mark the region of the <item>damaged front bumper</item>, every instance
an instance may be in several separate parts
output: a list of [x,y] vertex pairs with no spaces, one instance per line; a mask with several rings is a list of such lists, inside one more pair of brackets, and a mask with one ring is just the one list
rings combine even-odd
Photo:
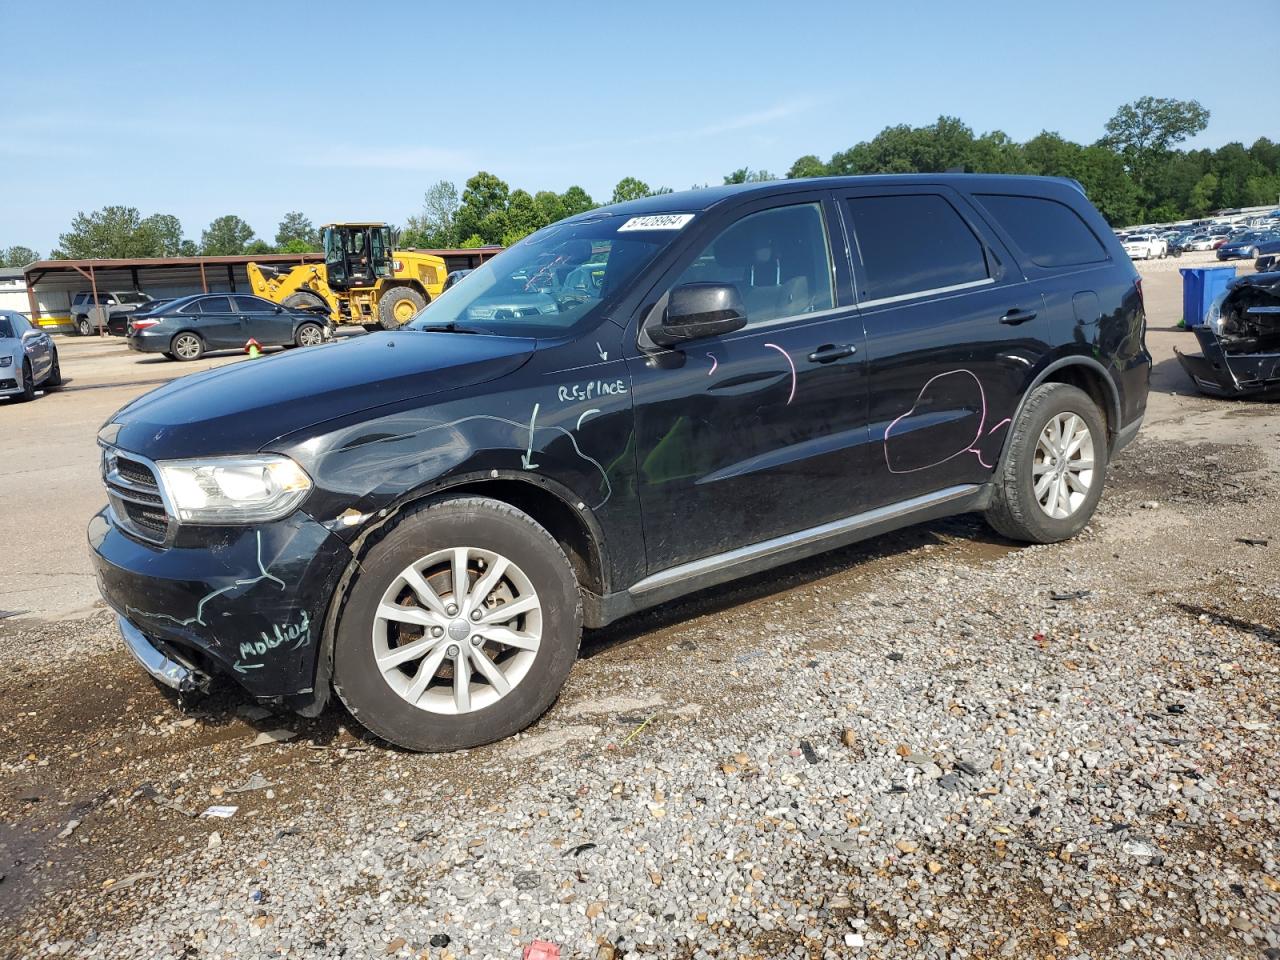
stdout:
[[352,556],[345,542],[301,512],[279,522],[248,527],[211,529],[184,545],[181,537],[173,546],[150,545],[129,537],[112,522],[110,511],[105,509],[91,520],[88,535],[101,594],[118,616],[122,637],[133,656],[158,681],[185,693],[204,689],[213,674],[227,675],[256,698],[314,698],[325,619],[331,597]]
[[1233,397],[1267,394],[1280,391],[1280,352],[1270,351],[1248,353],[1231,351],[1224,347],[1224,341],[1207,325],[1192,328],[1203,352],[1199,355],[1189,355],[1178,352],[1179,361],[1200,391],[1212,396]]

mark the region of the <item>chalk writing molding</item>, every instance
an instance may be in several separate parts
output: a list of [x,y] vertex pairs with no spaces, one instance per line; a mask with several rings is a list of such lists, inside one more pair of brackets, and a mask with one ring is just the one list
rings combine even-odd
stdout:
[[263,631],[259,634],[260,639],[252,641],[242,641],[239,645],[239,658],[232,666],[237,672],[244,673],[248,670],[262,668],[264,663],[254,661],[268,653],[288,643],[288,651],[297,651],[311,643],[311,626],[307,612],[303,611],[299,622],[292,624],[274,624],[270,633]]

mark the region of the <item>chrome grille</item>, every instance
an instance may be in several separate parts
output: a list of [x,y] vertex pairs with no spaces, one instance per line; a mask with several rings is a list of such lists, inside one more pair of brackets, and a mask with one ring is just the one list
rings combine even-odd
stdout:
[[153,543],[165,543],[175,526],[155,469],[151,464],[143,459],[108,446],[103,447],[102,472],[112,514],[119,527],[136,538]]

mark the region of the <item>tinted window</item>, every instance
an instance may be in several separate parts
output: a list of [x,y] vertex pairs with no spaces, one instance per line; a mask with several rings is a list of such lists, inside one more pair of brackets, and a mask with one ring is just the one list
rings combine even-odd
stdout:
[[235,301],[236,307],[241,313],[252,313],[273,312],[276,305],[259,297],[241,295],[231,298]]
[[231,312],[230,302],[228,297],[223,296],[221,297],[208,297],[198,301],[199,307],[199,312],[206,314],[227,313]]
[[0,339],[7,339],[15,337],[15,332],[9,318],[5,316],[0,316]]
[[818,204],[804,204],[759,212],[737,221],[717,236],[682,274],[675,285],[694,282],[716,282],[736,285],[747,311],[748,325],[833,308],[832,264],[821,210]]
[[904,296],[987,280],[989,274],[983,247],[977,236],[952,205],[939,194],[862,197],[851,199],[849,203],[861,265],[858,278],[860,297],[864,301]]

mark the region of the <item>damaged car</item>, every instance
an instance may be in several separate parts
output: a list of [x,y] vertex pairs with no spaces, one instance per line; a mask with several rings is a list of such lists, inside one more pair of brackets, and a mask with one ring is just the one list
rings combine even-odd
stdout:
[[1202,351],[1200,355],[1178,354],[1180,362],[1200,391],[1212,396],[1234,397],[1280,393],[1280,270],[1240,277],[1227,286],[1210,305],[1203,325],[1193,327]]

